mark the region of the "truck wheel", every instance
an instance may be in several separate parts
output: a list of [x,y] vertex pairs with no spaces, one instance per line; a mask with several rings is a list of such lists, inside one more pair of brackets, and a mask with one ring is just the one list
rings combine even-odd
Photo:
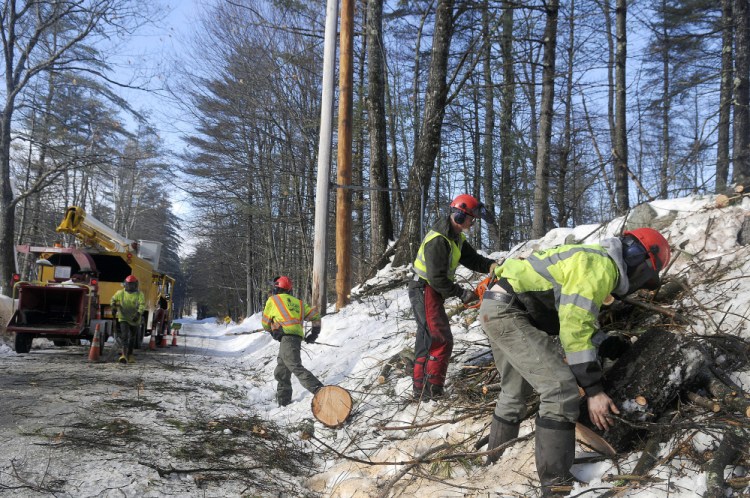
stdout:
[[21,354],[25,354],[30,352],[33,339],[33,336],[28,334],[20,334],[16,333],[15,338],[15,349],[16,353]]

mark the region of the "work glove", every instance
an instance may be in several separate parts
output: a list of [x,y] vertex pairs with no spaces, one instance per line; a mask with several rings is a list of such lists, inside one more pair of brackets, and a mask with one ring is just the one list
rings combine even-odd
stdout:
[[505,259],[501,259],[495,262],[493,262],[490,266],[488,274],[489,272],[489,274],[494,276],[495,269],[499,266],[503,264],[504,260]]
[[468,289],[464,289],[460,298],[463,304],[468,304],[479,299],[476,293],[472,290]]
[[284,333],[282,328],[279,328],[275,330],[271,330],[271,335],[273,339],[280,342],[283,337]]
[[321,326],[313,326],[311,330],[311,333],[305,338],[305,342],[308,344],[314,344],[317,339],[319,335],[321,330]]
[[626,337],[617,335],[613,335],[604,340],[599,347],[599,355],[609,359],[614,360],[622,356],[631,346],[630,340]]

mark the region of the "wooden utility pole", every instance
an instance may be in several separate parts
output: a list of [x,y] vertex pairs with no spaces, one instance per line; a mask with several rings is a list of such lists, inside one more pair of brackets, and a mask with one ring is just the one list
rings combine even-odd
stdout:
[[336,283],[337,299],[336,306],[338,310],[349,303],[351,286],[351,190],[345,187],[351,186],[352,136],[352,106],[353,98],[352,94],[353,76],[353,20],[354,0],[341,0],[340,55],[339,101],[338,133],[337,180],[338,187],[337,194],[336,227],[336,252],[337,274]]
[[321,108],[321,117],[317,169],[316,200],[315,216],[312,297],[313,305],[317,307],[322,315],[326,313],[327,303],[326,275],[327,261],[327,229],[332,131],[333,104],[336,42],[336,32],[338,17],[338,0],[328,0],[327,5],[326,17]]

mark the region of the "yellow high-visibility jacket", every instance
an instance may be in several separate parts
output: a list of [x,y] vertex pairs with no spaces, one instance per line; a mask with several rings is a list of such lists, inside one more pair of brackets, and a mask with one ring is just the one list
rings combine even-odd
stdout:
[[143,314],[146,308],[144,295],[141,291],[127,292],[122,288],[113,295],[110,303],[112,307],[117,309],[118,322],[126,322],[132,325],[139,325]]
[[288,294],[281,293],[269,297],[265,305],[262,317],[262,326],[267,332],[272,330],[272,324],[278,324],[283,328],[284,334],[291,335],[295,335],[304,338],[304,334],[303,321],[316,321],[320,319],[320,315],[317,309],[306,304],[301,300],[294,297]]
[[420,247],[416,258],[413,264],[413,270],[417,276],[428,284],[445,299],[453,296],[460,297],[464,289],[454,281],[457,268],[460,264],[474,271],[486,273],[494,261],[477,253],[467,240],[464,234],[454,232],[448,216],[438,222],[425,237]]
[[[610,292],[627,289],[627,277],[619,245],[613,248],[607,247],[603,244],[579,245],[564,245],[545,250],[535,252],[525,260],[509,259],[494,270],[500,285],[515,294],[528,312],[535,325],[549,334],[559,336],[569,365],[582,388],[592,387],[592,391],[600,390],[601,370],[597,357],[599,324],[598,315],[603,302]],[[616,246],[616,242],[608,238],[608,243]]]

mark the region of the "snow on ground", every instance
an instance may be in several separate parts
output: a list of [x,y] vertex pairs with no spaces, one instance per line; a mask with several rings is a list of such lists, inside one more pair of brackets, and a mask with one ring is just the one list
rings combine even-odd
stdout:
[[[415,458],[440,445],[456,445],[450,452],[474,452],[474,443],[488,430],[493,406],[492,399],[470,407],[459,404],[449,384],[461,371],[461,363],[485,351],[488,343],[471,311],[453,316],[454,358],[448,372],[448,398],[437,403],[410,403],[411,378],[396,368],[382,385],[377,379],[384,364],[404,349],[413,347],[415,328],[405,285],[407,269],[386,267],[371,281],[352,291],[353,303],[339,311],[327,310],[318,344],[303,346],[303,364],[326,384],[337,384],[351,391],[355,404],[351,418],[342,428],[330,429],[315,421],[313,439],[302,440],[298,427],[313,420],[310,409],[312,396],[294,379],[293,404],[282,408],[276,406],[274,372],[278,344],[261,331],[259,313],[239,324],[221,325],[215,319],[185,320],[178,348],[139,353],[139,364],[125,369],[113,364],[86,364],[84,347],[55,348],[47,341],[36,341],[30,355],[17,355],[5,346],[0,346],[0,396],[13,414],[0,417],[0,435],[7,461],[0,460],[0,493],[19,483],[18,475],[36,483],[36,496],[51,488],[56,496],[110,495],[116,488],[126,496],[206,496],[236,496],[244,493],[298,495],[304,490],[315,495],[338,497],[374,497]],[[657,201],[651,205],[675,251],[668,275],[686,277],[691,284],[699,282],[682,304],[697,309],[691,334],[734,334],[749,340],[750,292],[750,246],[738,245],[738,233],[750,212],[750,202],[716,210],[712,197]],[[184,468],[189,464],[176,458],[173,449],[186,437],[175,420],[198,417],[215,420],[254,416],[280,425],[294,445],[308,456],[310,472],[295,476],[276,470],[267,477],[282,481],[281,490],[236,479],[206,481],[195,478],[199,472],[162,475],[153,470],[153,461]],[[394,482],[388,496],[537,496],[538,490],[532,437],[509,448],[497,463],[485,468],[477,458],[423,465]],[[106,455],[106,465],[82,473],[60,456],[64,450],[81,458],[69,441],[63,450],[50,443],[49,421],[36,415],[52,413],[61,418],[54,430],[70,430],[76,414],[121,397],[157,403],[157,409],[127,410],[133,424],[144,430],[161,457],[148,459],[149,450],[136,443],[128,443],[136,456],[117,458],[99,448],[86,456],[96,458]],[[650,475],[661,478],[621,492],[618,496],[659,497],[693,497],[706,490],[705,473],[681,452],[656,468]],[[570,496],[597,496],[614,485],[605,476],[632,472],[639,452],[609,460],[575,465],[573,473],[588,484],[577,484]],[[620,232],[624,219],[605,224],[553,230],[541,239],[521,244],[509,252],[515,256],[566,242],[591,243]],[[698,453],[717,447],[717,437],[706,432],[697,434],[690,443]],[[750,369],[731,373],[731,378],[750,392]],[[458,278],[473,285],[481,276],[460,268]],[[46,391],[39,397],[34,392],[57,382],[71,392]],[[398,280],[404,283],[374,295],[365,291]],[[681,440],[661,445],[658,458],[667,457]],[[118,379],[111,385],[85,383],[85,379]],[[745,476],[744,467],[729,467],[727,476]],[[56,488],[42,477],[44,472],[65,483]],[[20,368],[32,370],[28,377],[8,379]],[[522,423],[521,436],[533,433],[532,420]],[[119,404],[102,412],[112,417]],[[459,306],[458,300],[448,300],[449,309]],[[60,368],[67,380],[51,373]]]

